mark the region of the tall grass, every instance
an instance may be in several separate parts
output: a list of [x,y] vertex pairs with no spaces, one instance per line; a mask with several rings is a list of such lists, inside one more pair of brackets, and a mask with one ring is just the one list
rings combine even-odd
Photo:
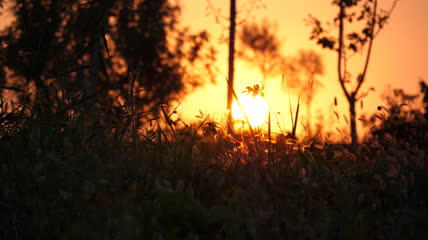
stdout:
[[[242,132],[240,136],[230,135],[207,115],[201,114],[199,122],[192,124],[185,123],[176,118],[176,110],[163,104],[156,112],[138,112],[132,97],[135,91],[132,83],[139,76],[132,76],[127,102],[99,105],[99,119],[89,119],[84,110],[85,98],[55,99],[57,108],[47,114],[42,122],[33,116],[32,105],[13,105],[2,97],[0,103],[0,136],[1,170],[0,181],[1,239],[281,239],[420,239],[427,234],[428,220],[428,159],[426,150],[411,137],[403,139],[392,132],[373,135],[355,152],[350,152],[343,144],[303,142],[280,135],[266,139],[255,130]],[[35,137],[34,127],[44,123],[43,131]],[[418,134],[409,130],[408,134]]]

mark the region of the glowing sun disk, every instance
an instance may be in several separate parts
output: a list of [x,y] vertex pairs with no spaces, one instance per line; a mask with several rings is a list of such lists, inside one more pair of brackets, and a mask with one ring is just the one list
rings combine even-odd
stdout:
[[[247,94],[243,93],[238,96],[240,102],[244,110],[247,115],[252,126],[259,126],[265,122],[269,111],[269,107],[264,98],[259,95],[254,96],[251,94]],[[235,100],[232,105],[232,115],[234,119],[246,122],[246,119],[244,114],[239,106],[237,101]]]

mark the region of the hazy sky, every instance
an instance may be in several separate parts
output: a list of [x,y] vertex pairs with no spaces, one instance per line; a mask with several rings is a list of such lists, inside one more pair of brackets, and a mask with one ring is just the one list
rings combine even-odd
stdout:
[[[400,0],[391,17],[388,24],[382,31],[375,41],[371,60],[366,81],[363,90],[373,87],[377,90],[364,99],[364,112],[370,112],[378,105],[382,103],[380,97],[388,84],[393,88],[402,88],[412,93],[419,91],[418,84],[419,77],[428,80],[427,56],[428,52],[427,42],[428,36],[428,13],[428,0]],[[310,14],[323,20],[331,20],[336,14],[336,8],[331,5],[332,0],[303,0],[297,1],[275,0],[260,1],[266,6],[252,11],[246,21],[256,21],[265,18],[278,24],[278,36],[282,41],[282,52],[287,56],[294,55],[300,49],[313,49],[322,54],[326,67],[326,74],[321,79],[325,87],[320,92],[317,98],[315,108],[323,112],[331,112],[331,105],[335,96],[339,98],[339,108],[345,111],[348,107],[341,91],[337,80],[336,59],[336,52],[323,50],[313,42],[309,40],[310,27],[306,26],[304,19]],[[222,19],[217,24],[211,11],[206,10],[208,5],[207,0],[186,0],[181,2],[183,9],[182,15],[183,25],[189,25],[193,31],[207,29],[216,43],[220,52],[218,66],[221,70],[220,74],[215,85],[208,84],[205,88],[198,89],[186,98],[180,108],[185,118],[192,120],[199,110],[203,110],[221,115],[225,107],[226,84],[224,79],[227,74],[227,43],[219,41],[222,35],[227,37],[227,19]],[[248,64],[238,61],[235,74],[237,80],[236,89],[240,90],[246,86],[260,83],[261,77],[257,70],[249,68]],[[285,103],[288,109],[288,102],[284,102],[288,97],[284,97],[284,93],[279,90],[279,78],[270,80],[267,89],[269,104],[276,105],[274,111],[280,111]],[[213,6],[220,9],[223,16],[228,18],[229,0],[210,0]],[[393,0],[380,0],[380,4],[385,8],[389,8]],[[237,0],[238,6],[247,6],[248,0]],[[359,67],[358,55],[350,65]],[[359,72],[358,67],[354,73],[355,77]],[[242,12],[241,16],[247,14]]]

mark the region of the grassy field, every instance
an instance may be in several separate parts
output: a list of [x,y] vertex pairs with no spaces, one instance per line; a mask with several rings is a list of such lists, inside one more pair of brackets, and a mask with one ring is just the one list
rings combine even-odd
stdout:
[[[174,112],[160,107],[158,113],[137,114],[128,107],[101,106],[97,122],[81,109],[78,102],[58,104],[55,111],[36,111],[33,106],[12,106],[3,97],[0,106],[0,206],[1,216],[0,239],[303,239],[424,239],[428,234],[428,180],[427,121],[422,118],[403,119],[398,115],[382,120],[374,134],[354,151],[350,152],[345,144],[329,143],[321,138],[311,141],[301,141],[282,135],[267,138],[264,134],[244,132],[231,136],[207,116],[202,116],[199,123],[188,125],[173,119]],[[143,123],[138,129],[134,122],[137,118]]]

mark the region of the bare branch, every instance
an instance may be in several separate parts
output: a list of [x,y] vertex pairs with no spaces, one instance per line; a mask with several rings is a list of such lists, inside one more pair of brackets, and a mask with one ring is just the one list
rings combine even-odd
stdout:
[[344,7],[342,3],[339,4],[340,9],[339,18],[339,34],[338,61],[338,76],[341,87],[345,94],[348,99],[350,98],[350,95],[345,85],[345,82],[344,75],[342,72],[342,66],[343,50],[344,46],[343,45],[344,25],[345,9],[345,5]]
[[376,0],[374,0],[374,11],[372,20],[371,25],[371,33],[369,36],[369,47],[368,47],[366,59],[363,71],[358,77],[358,82],[357,86],[353,92],[352,94],[354,98],[356,96],[361,87],[363,82],[364,82],[368,67],[369,62],[370,60],[374,37],[374,32],[376,23],[377,11],[377,5],[378,1]]

